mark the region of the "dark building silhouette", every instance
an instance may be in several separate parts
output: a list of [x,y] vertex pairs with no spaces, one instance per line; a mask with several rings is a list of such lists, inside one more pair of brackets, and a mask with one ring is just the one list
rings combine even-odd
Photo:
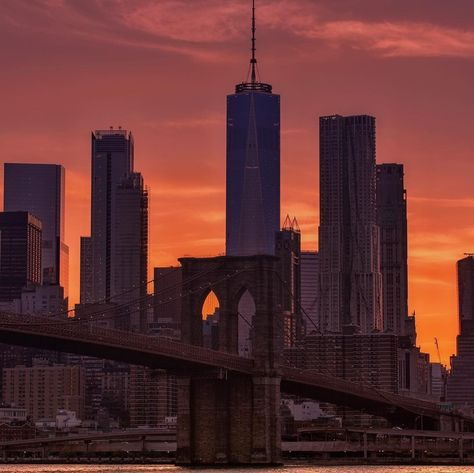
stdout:
[[92,238],[83,236],[80,239],[80,304],[90,304],[94,302],[93,285],[93,268],[92,245]]
[[321,285],[320,300],[320,309],[321,331],[340,332],[348,329],[367,333],[383,329],[382,298],[382,282],[379,259],[380,250],[379,241],[379,230],[376,221],[375,118],[366,115],[346,117],[336,115],[320,117],[320,207],[319,248]]
[[0,217],[0,302],[6,302],[21,298],[22,289],[32,285],[41,285],[41,262],[42,226],[40,220],[27,212],[1,212]]
[[291,220],[287,215],[281,231],[276,233],[275,255],[280,258],[279,265],[279,269],[282,286],[281,297],[282,295],[283,327],[284,334],[283,343],[285,347],[290,347],[294,345],[297,339],[301,337],[303,332],[302,328],[301,299],[301,269],[300,265],[301,253],[301,233],[296,219]]
[[474,255],[469,255],[457,262],[458,291],[459,309],[459,334],[457,337],[457,355],[451,357],[451,374],[448,378],[447,383],[447,401],[455,404],[458,406],[467,406],[470,410],[474,409]]
[[320,323],[319,318],[319,255],[317,251],[302,251],[301,254],[300,264],[301,278],[301,300],[302,310],[304,315],[303,320],[305,323],[305,330],[308,335],[315,331],[318,332]]
[[148,253],[148,192],[144,185],[143,179],[140,173],[130,173],[120,181],[115,190],[115,210],[112,215],[111,254],[110,272],[111,294],[114,303],[128,305],[130,325],[130,329],[145,331],[147,327],[147,275]]
[[380,229],[380,248],[381,252],[380,263],[383,282],[383,304],[384,330],[399,335],[405,335],[405,320],[408,315],[408,275],[407,252],[407,223],[406,192],[404,188],[404,172],[402,164],[378,164],[377,169],[377,224]]
[[474,255],[469,255],[457,262],[458,297],[459,321],[459,334],[466,335],[474,334]]
[[[252,43],[252,57],[250,63],[251,76],[249,81],[236,85],[235,93],[227,96],[227,143],[226,166],[226,255],[239,256],[259,254],[274,254],[275,244],[275,234],[280,228],[280,95],[273,94],[271,85],[257,81],[256,73],[255,38],[253,34]],[[255,32],[255,20],[253,20],[253,33]]]
[[112,248],[113,216],[116,210],[116,187],[124,177],[133,171],[134,149],[134,141],[130,131],[119,129],[112,129],[108,130],[98,130],[92,133],[91,141],[92,167],[91,225],[93,273],[93,301],[97,302],[109,299],[111,295],[112,276],[111,272],[112,262]]
[[64,242],[65,234],[65,171],[63,166],[54,164],[40,164],[4,163],[4,211],[28,211],[42,222],[42,285],[58,285],[64,287],[64,297],[68,296],[69,248]]
[[154,267],[154,323],[158,325],[161,334],[161,329],[170,334],[179,330],[181,316],[182,286],[182,273],[180,267]]

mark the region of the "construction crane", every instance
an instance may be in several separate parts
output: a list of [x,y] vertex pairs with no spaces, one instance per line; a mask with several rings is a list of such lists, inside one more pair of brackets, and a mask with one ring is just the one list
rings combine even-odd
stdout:
[[439,345],[437,337],[436,338],[435,336],[434,341],[436,347],[438,359],[439,363],[442,364],[440,352]]

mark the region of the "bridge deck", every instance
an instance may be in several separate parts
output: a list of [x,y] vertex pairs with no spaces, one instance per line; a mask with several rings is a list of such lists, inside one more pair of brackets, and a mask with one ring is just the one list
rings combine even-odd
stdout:
[[[50,349],[110,359],[145,366],[169,370],[174,373],[194,374],[202,370],[217,369],[247,375],[255,374],[253,360],[226,353],[195,346],[165,338],[118,330],[114,330],[72,319],[54,319],[46,317],[0,313],[0,341],[12,344]],[[382,415],[389,413],[395,417],[401,413],[408,416],[422,416],[438,418],[442,415],[448,415],[466,420],[474,426],[474,419],[455,413],[442,413],[435,402],[429,402],[378,390],[373,387],[326,375],[310,370],[304,370],[284,366],[280,368],[282,391],[287,393],[364,410],[371,413]]]

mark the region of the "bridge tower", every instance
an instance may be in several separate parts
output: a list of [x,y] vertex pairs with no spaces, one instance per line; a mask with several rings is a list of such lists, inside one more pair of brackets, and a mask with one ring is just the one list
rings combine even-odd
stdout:
[[208,258],[181,258],[183,282],[182,317],[181,323],[182,341],[199,346],[203,346],[202,325],[202,305],[212,289],[219,301],[218,350],[238,354],[238,304],[243,293],[248,290],[254,299],[255,307],[252,328],[252,356],[254,360],[254,373],[245,375],[219,371],[194,372],[180,378],[178,384],[177,464],[277,464],[281,462],[280,449],[280,382],[279,365],[282,342],[282,324],[279,292],[281,287],[277,273],[278,257],[261,255],[245,257],[227,256]]

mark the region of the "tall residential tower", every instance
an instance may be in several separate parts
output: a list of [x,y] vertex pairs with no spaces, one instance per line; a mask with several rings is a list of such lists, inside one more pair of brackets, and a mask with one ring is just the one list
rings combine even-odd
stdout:
[[275,234],[280,228],[280,96],[273,93],[271,85],[257,81],[257,61],[255,55],[255,7],[253,7],[252,24],[252,54],[250,62],[250,78],[236,86],[234,94],[227,96],[227,146],[226,169],[226,255],[241,256],[259,254],[275,254]]
[[347,330],[365,333],[383,329],[382,300],[382,281],[379,258],[380,251],[379,236],[379,229],[376,223],[376,175],[375,152],[375,118],[367,115],[345,117],[337,115],[320,117],[320,225],[319,229],[320,285],[320,318],[322,331],[339,332]]

